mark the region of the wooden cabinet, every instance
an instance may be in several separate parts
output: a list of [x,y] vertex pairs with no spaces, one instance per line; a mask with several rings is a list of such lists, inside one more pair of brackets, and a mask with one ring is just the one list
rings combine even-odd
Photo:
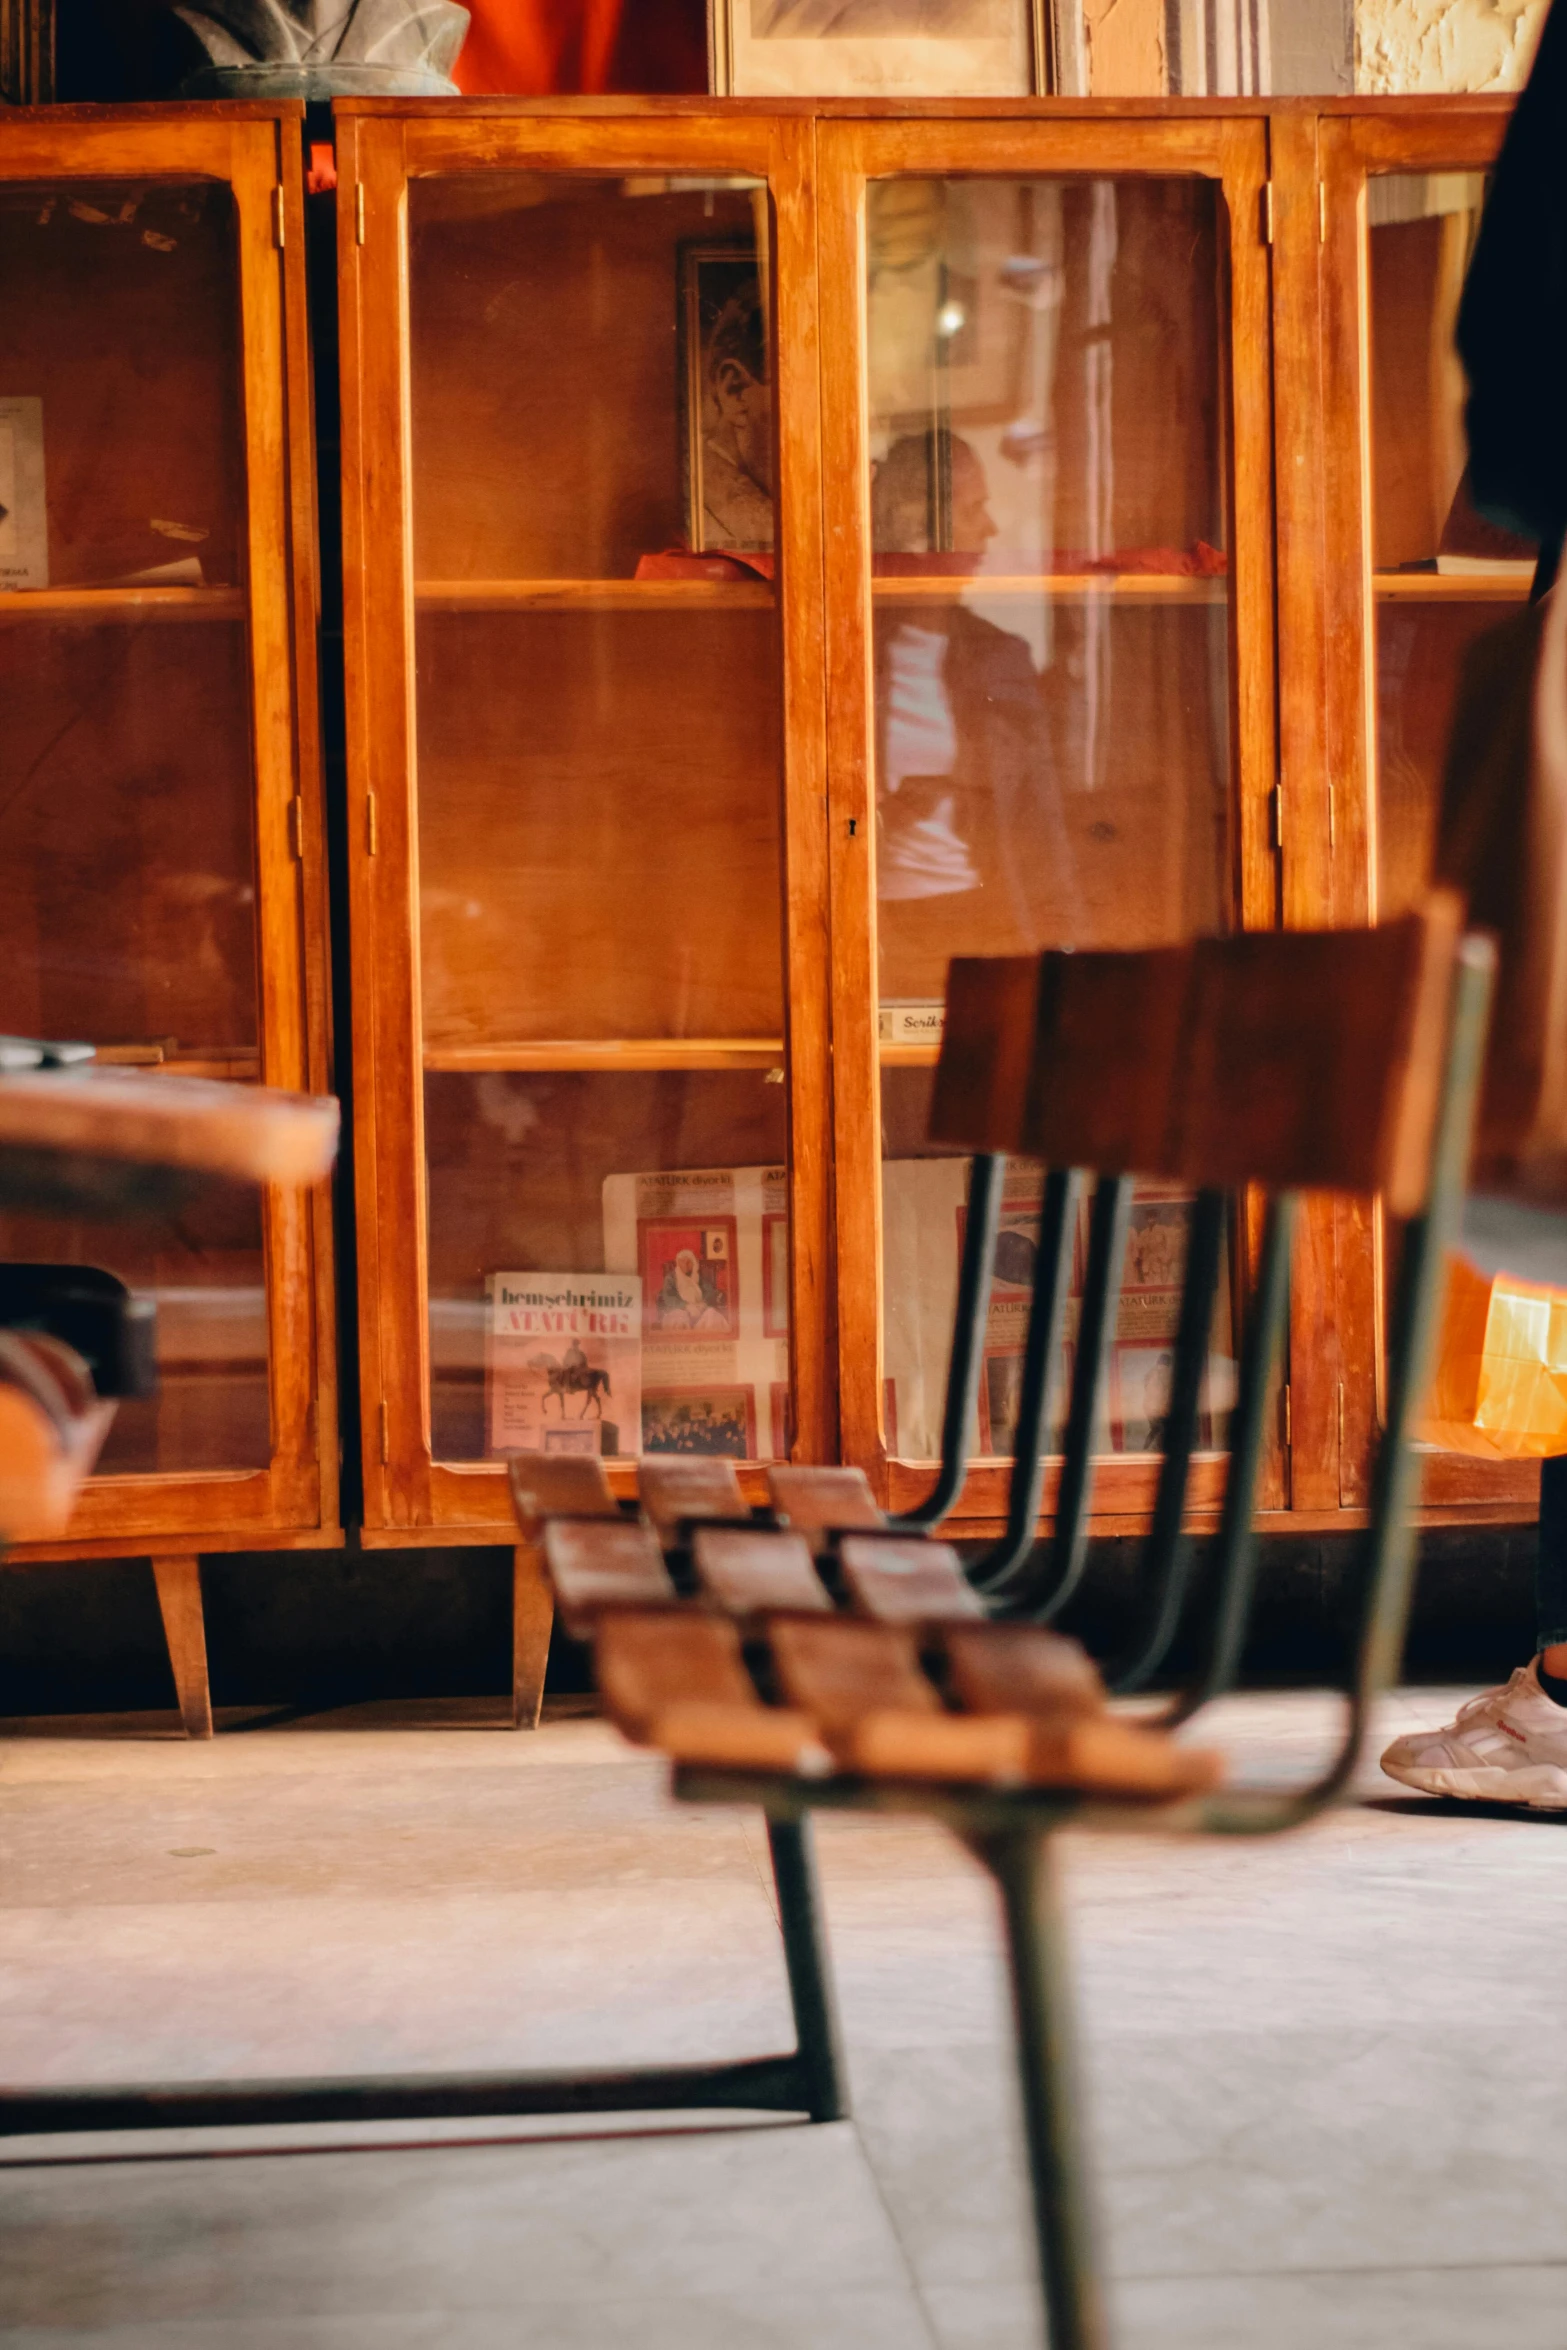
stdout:
[[[342,102],[336,111],[347,732],[344,861],[354,1160],[365,1543],[506,1540],[504,1361],[551,1441],[629,1459],[641,1446],[857,1460],[895,1504],[928,1482],[966,1172],[923,1141],[943,972],[952,953],[1153,942],[1218,927],[1361,922],[1405,903],[1422,876],[1453,658],[1527,579],[1464,520],[1452,312],[1505,100],[1018,104]],[[7,1023],[305,1084],[326,1079],[299,125],[288,109],[190,108],[0,124],[7,195],[1,393],[45,399],[51,578],[0,599],[21,796],[7,804]],[[71,1244],[170,1294],[171,1381],[88,1498],[82,1536],[100,1548],[333,1539],[331,1333],[323,1204],[273,1202],[149,1240],[80,1233]],[[1359,1203],[1310,1202],[1267,1501],[1281,1528],[1352,1523],[1376,1417],[1386,1234]],[[1182,1201],[1142,1199],[1096,1504],[1101,1531],[1138,1525],[1150,1507]],[[1033,1202],[1024,1169],[1009,1200],[967,1529],[996,1521]],[[530,1348],[496,1321],[507,1276],[587,1299],[624,1284],[637,1360],[593,1381],[563,1323]],[[1239,1200],[1196,1498],[1211,1511],[1252,1230]],[[1433,1458],[1426,1502],[1447,1517],[1530,1515],[1531,1475]],[[190,585],[111,584],[194,559]]]
[[[498,1272],[640,1278],[645,1441],[854,1459],[895,1504],[928,1482],[965,1177],[923,1142],[935,1013],[951,953],[1159,941],[1214,927],[1365,921],[1420,885],[1452,654],[1525,581],[1518,569],[1437,559],[1462,458],[1449,330],[1481,178],[1502,137],[1505,101],[1358,104],[738,105],[339,107],[355,995],[361,1289],[367,1542],[461,1537],[508,1518],[487,1356]],[[1385,1235],[1358,1203],[1311,1202],[1268,1496],[1282,1526],[1350,1523],[1376,1416]],[[1162,1322],[1179,1268],[1183,1204],[1149,1193],[1095,1504],[1104,1529],[1138,1523],[1152,1500]],[[656,1309],[661,1262],[618,1196],[686,1202],[693,1249],[722,1244],[681,1184],[712,1169],[770,1169],[776,1182],[683,1366]],[[1005,1216],[1013,1281],[997,1286],[982,1437],[961,1516],[974,1531],[995,1520],[1032,1203],[1024,1170]],[[1530,1476],[1434,1459],[1426,1499],[1444,1512],[1527,1515]],[[1248,1205],[1237,1201],[1229,1318],[1215,1334],[1214,1441],[1247,1278]],[[635,1449],[585,1413],[553,1440]],[[770,1366],[747,1354],[748,1312],[781,1346]],[[715,1410],[673,1415],[677,1381]]]
[[[316,682],[315,472],[310,428],[298,107],[234,106],[112,110],[43,109],[0,117],[0,567],[0,695],[6,708],[0,764],[0,1031],[92,1040],[104,1059],[320,1091],[331,1087]],[[122,1407],[68,1543],[20,1556],[144,1552],[190,1560],[201,1550],[339,1542],[330,1195],[259,1194],[237,1186],[135,1226],[0,1215],[0,1255],[103,1264],[158,1300],[161,1393]]]

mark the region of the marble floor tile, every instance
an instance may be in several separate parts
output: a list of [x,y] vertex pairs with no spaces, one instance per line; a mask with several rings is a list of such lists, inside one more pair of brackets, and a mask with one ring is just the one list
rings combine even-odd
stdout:
[[[928,1821],[880,1817],[823,1821],[818,1844],[857,2109],[852,2125],[606,2130],[598,2123],[383,2134],[358,2150],[257,2154],[254,2140],[224,2140],[225,2159],[69,2161],[58,2144],[9,2147],[0,2163],[0,2344],[7,2350],[421,2350],[560,2345],[560,2350],[1033,2350],[1038,2335],[996,1903],[982,1870]],[[1421,1802],[1378,1779],[1372,1752],[1359,1803],[1290,1838],[1252,1844],[1136,1837],[1062,1840],[1092,2145],[1121,2350],[1567,2349],[1567,2078],[1552,2071],[1567,1932],[1567,1823]],[[651,2062],[782,2048],[790,2022],[764,1831],[752,1812],[672,1806],[661,1766],[588,1720],[525,1736],[404,1730],[280,1725],[213,1741],[0,1738],[0,2079],[15,2081]],[[1248,1778],[1301,1779],[1333,1734],[1332,1704],[1294,1693],[1221,1707],[1214,1730]],[[1403,1692],[1378,1733],[1450,1718],[1461,1692]]]
[[920,2305],[909,2291],[846,2288],[825,2294],[774,2292],[761,2301],[746,2293],[545,2303],[526,2302],[507,2309],[470,2310],[409,2317],[379,2311],[369,2315],[276,2320],[253,2314],[236,2319],[117,2325],[104,2329],[0,2328],[5,2350],[936,2350],[936,2338]]
[[[1113,2285],[1108,2298],[1116,2350],[1475,2350],[1479,2344],[1506,2344],[1508,2350],[1563,2350],[1567,2343],[1567,2266],[1501,2267],[1323,2273],[1284,2277],[1153,2279]],[[924,2302],[940,2350],[1044,2350],[1035,2297],[1024,2285],[980,2285],[930,2288]]]
[[[1208,2034],[1096,2047],[1087,2066],[1086,2114],[1107,2267],[1119,2276],[1500,2261],[1523,2265],[1567,2257],[1567,2202],[1558,2150],[1567,2145],[1567,2083],[1540,2066],[1539,2045],[1528,2033],[1475,2028],[1463,2046],[1423,2034],[1284,2035],[1264,2046]],[[1033,2257],[1023,2197],[1020,2129],[1009,2057],[997,2049],[856,2053],[856,2121],[917,2275],[926,2286],[1027,2277]]]
[[754,1879],[663,1888],[412,1900],[274,1902],[0,1913],[0,2076],[21,2085],[97,2077],[146,2080],[359,2070],[517,2068],[694,2060],[787,2048],[792,2031],[781,1947],[768,1899]]
[[850,2126],[797,2127],[667,2138],[200,2161],[110,2163],[7,2171],[0,2206],[1,2340],[30,2327],[61,2331],[186,2324],[237,2326],[263,2315],[269,2322],[481,2313],[557,2304],[680,2300],[768,2307],[778,2295],[823,2301],[839,2293],[908,2304],[908,2272],[872,2175]]

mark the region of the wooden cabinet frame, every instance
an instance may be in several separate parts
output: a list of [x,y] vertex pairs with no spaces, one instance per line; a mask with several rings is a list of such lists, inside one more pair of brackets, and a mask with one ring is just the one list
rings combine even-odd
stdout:
[[[318,593],[299,106],[236,103],[206,107],[52,108],[0,115],[0,179],[69,183],[97,178],[218,179],[231,187],[237,224],[249,614],[247,654],[254,800],[260,1074],[265,1083],[300,1091],[330,1091],[325,875],[316,662]],[[100,1476],[85,1488],[68,1542],[18,1547],[17,1559],[337,1544],[336,1376],[331,1191],[325,1184],[306,1194],[268,1190],[263,1198],[272,1460],[266,1469]],[[84,607],[93,591],[62,591],[58,601]],[[20,610],[0,625],[27,627]]]
[[737,174],[766,181],[772,195],[784,789],[781,809],[787,1062],[790,1097],[791,1335],[797,1446],[804,1458],[832,1457],[836,1414],[830,1348],[830,1068],[827,993],[821,559],[815,241],[809,114],[732,109],[533,109],[521,104],[409,107],[361,102],[338,107],[350,871],[366,1540],[502,1538],[511,1513],[502,1464],[437,1462],[431,1439],[413,691],[414,595],[409,462],[407,186],[418,175],[510,170],[629,174]]

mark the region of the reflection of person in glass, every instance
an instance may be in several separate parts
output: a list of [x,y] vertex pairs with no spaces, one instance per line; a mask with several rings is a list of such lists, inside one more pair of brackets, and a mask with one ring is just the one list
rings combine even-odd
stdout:
[[[1041,686],[1026,642],[966,607],[955,581],[952,594],[903,607],[876,636],[879,806],[878,896],[887,901],[988,893],[973,909],[987,926],[988,952],[1047,944],[1048,906],[1069,902],[1069,849],[1048,738]],[[938,569],[976,569],[998,528],[991,514],[984,470],[972,447],[959,437],[933,430],[897,440],[875,469],[872,486],[873,543],[877,555],[926,555],[943,535],[953,550]],[[943,503],[951,520],[943,531],[934,519]]]
[[702,454],[702,544],[707,547],[771,548],[773,536],[771,484],[772,448],[772,404],[765,321],[759,280],[753,276],[726,300],[713,322],[706,355],[705,378],[707,395]]

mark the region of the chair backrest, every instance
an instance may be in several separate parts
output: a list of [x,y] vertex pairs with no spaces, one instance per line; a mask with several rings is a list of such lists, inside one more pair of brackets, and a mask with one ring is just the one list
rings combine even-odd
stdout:
[[[1190,1581],[1181,1521],[1223,1250],[1227,1194],[1253,1184],[1271,1195],[1243,1343],[1218,1559],[1218,1592],[1204,1662],[1180,1710],[1193,1710],[1234,1676],[1251,1597],[1253,1508],[1274,1371],[1287,1312],[1294,1193],[1304,1188],[1380,1194],[1409,1224],[1389,1331],[1389,1418],[1363,1551],[1363,1641],[1354,1679],[1357,1726],[1376,1677],[1390,1667],[1408,1599],[1407,1438],[1428,1351],[1443,1249],[1461,1198],[1493,959],[1482,942],[1461,940],[1458,901],[1440,892],[1416,913],[1368,932],[1250,934],[1139,954],[1044,954],[1030,976],[1024,958],[954,964],[932,1115],[932,1138],[972,1148],[988,1195],[998,1186],[997,1152],[1020,1149],[1048,1166],[1005,1538],[971,1570],[995,1608],[1049,1622],[1082,1570],[1092,1442],[1119,1290],[1124,1212],[1134,1174],[1176,1178],[1197,1188],[1160,1481],[1146,1564],[1152,1602],[1147,1622],[1111,1686],[1139,1686],[1167,1651]],[[1075,1168],[1098,1173],[1056,1532],[1048,1562],[1032,1561],[1049,1375],[1070,1261],[1066,1238]],[[964,1306],[982,1320],[988,1299],[988,1268],[964,1267]],[[963,1463],[944,1458],[939,1486],[957,1492]],[[954,1364],[973,1355],[973,1332],[954,1331]]]
[[983,1152],[1021,1152],[1053,1167],[1178,1178],[1199,1186],[1325,1189],[1385,1196],[1395,1213],[1412,1214],[1424,1200],[1460,926],[1458,899],[1439,891],[1419,911],[1369,931],[1248,933],[1141,952],[1050,952],[1035,958],[959,959],[950,966],[948,1008],[930,1115],[931,1139]]
[[1275,1190],[1318,1189],[1381,1196],[1399,1217],[1418,1213],[1427,1196],[1460,933],[1460,903],[1446,892],[1433,894],[1421,911],[1373,929],[1317,933],[1281,932],[1202,941],[1193,951],[1173,1105],[1167,1171],[1197,1185],[1261,1184]]

